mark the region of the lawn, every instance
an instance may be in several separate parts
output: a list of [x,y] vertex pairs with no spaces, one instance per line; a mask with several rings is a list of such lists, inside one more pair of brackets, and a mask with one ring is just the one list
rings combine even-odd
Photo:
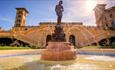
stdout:
[[87,46],[80,48],[81,49],[99,49],[99,47],[97,46]]
[[115,49],[115,46],[86,46],[81,48],[79,49]]
[[17,47],[5,46],[0,46],[0,50],[20,50],[27,49],[31,49],[33,48],[27,47]]

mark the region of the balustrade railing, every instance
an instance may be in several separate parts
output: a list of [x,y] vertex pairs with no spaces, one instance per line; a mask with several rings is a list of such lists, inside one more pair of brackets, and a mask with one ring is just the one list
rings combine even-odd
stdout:
[[29,38],[26,36],[19,34],[17,35],[15,35],[15,37],[26,42],[27,42],[32,45],[37,46],[38,44],[38,42],[34,40]]

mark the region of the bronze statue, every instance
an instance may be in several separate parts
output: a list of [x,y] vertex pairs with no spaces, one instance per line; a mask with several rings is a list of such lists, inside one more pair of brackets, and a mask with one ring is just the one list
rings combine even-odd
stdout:
[[63,1],[59,1],[59,3],[60,4],[56,5],[55,9],[57,16],[57,24],[61,24],[61,21],[63,13],[64,10],[62,5],[63,3]]
[[62,14],[64,10],[62,5],[63,3],[63,1],[59,1],[59,3],[60,4],[56,5],[55,9],[57,16],[57,25],[55,27],[54,33],[52,35],[52,41],[61,42],[65,42],[66,41],[65,36],[65,34],[63,30],[63,26],[61,24]]

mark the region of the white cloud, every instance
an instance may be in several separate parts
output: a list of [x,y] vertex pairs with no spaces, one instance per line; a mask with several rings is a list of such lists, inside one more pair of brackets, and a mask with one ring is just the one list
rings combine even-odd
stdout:
[[67,21],[72,22],[72,21],[79,22],[83,22],[85,26],[86,25],[96,25],[95,22],[95,17],[93,9],[96,5],[97,3],[101,4],[108,3],[107,0],[64,0],[64,7],[65,11],[64,12],[63,21]]
[[[0,16],[0,28],[1,26],[4,30],[8,30],[13,26],[14,20],[10,18],[6,17]],[[2,23],[1,24],[1,22],[2,22]]]
[[0,21],[3,21],[11,23],[13,22],[10,18],[6,17],[4,17],[0,16]]

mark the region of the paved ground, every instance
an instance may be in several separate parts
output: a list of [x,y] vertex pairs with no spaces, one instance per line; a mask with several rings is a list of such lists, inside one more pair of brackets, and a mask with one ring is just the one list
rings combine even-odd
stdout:
[[0,55],[4,55],[15,54],[23,54],[26,53],[24,54],[29,53],[40,53],[41,51],[42,50],[33,49],[29,49],[27,50],[0,50]]
[[[29,53],[39,53],[43,50],[41,49],[29,49],[27,50],[0,50],[0,55],[11,54],[20,54],[23,53],[21,54],[26,53],[24,54]],[[115,54],[115,49],[99,49],[101,50],[97,49],[81,49],[79,50],[75,50],[77,51],[84,52],[88,52],[101,53],[109,53],[112,54],[110,53]]]
[[[107,60],[109,59],[108,58],[113,59],[115,59],[115,57],[108,57],[106,58],[108,59],[102,57],[94,57],[90,55],[77,55],[77,56],[76,60],[68,61],[48,61],[40,60],[40,54],[36,54],[34,55],[25,55],[6,57],[1,57],[0,60],[0,70],[115,70],[115,61],[104,61],[103,60]],[[0,56],[8,55],[17,54],[27,54],[36,53],[40,53],[41,50],[1,50],[0,52]],[[95,59],[100,58],[101,58],[101,60],[98,59],[98,60]],[[95,60],[92,60],[93,59]],[[104,59],[102,60],[103,59],[102,58]]]

